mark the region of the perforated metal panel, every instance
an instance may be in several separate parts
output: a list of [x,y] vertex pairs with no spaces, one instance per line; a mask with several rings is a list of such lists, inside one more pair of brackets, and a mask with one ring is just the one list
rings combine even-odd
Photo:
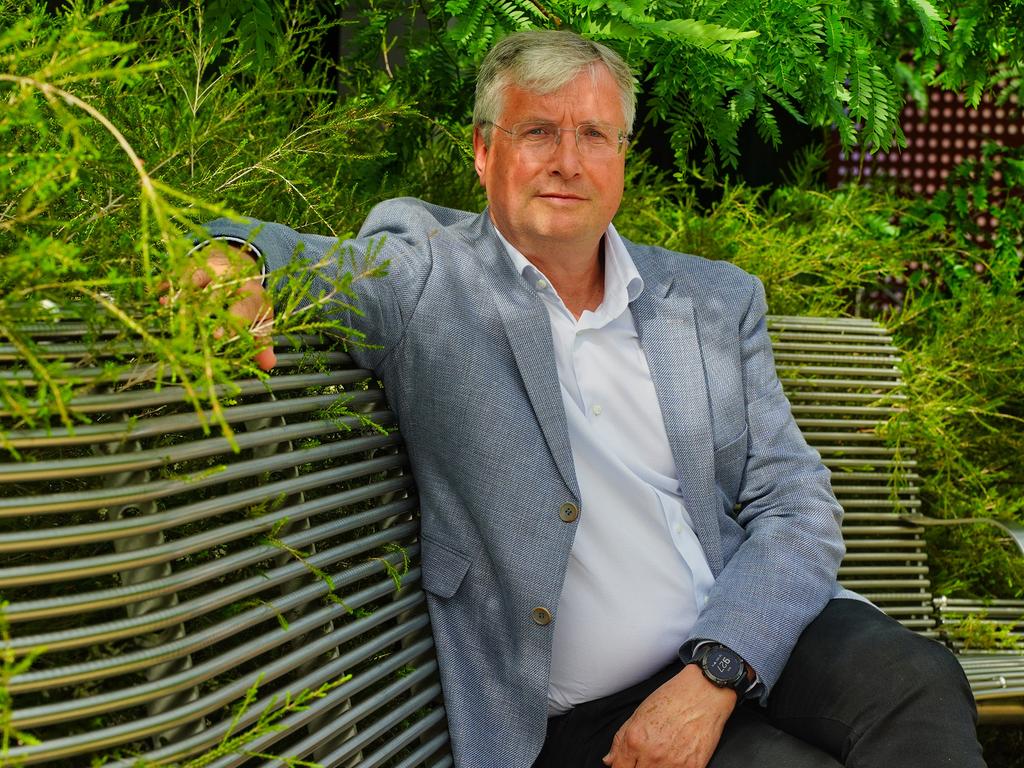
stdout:
[[[212,751],[230,734],[238,734],[305,691],[335,685],[303,710],[288,711],[256,740],[211,764],[222,767],[280,764],[246,754],[289,755],[331,766],[448,766],[447,734],[419,572],[417,502],[401,441],[378,385],[343,353],[306,340],[304,352],[284,352],[271,382],[240,380],[237,393],[226,395],[224,417],[236,431],[237,453],[217,429],[204,433],[202,419],[174,386],[154,387],[140,368],[74,400],[74,410],[89,421],[69,430],[57,422],[28,430],[11,411],[0,412],[7,450],[0,454],[0,587],[11,646],[20,659],[42,651],[8,681],[13,701],[13,727],[42,741],[13,747],[6,759],[15,765],[84,766],[101,755],[113,766],[129,766],[139,754],[157,765]],[[103,370],[83,344],[86,328],[69,323],[36,334],[52,355],[76,362],[77,374],[87,380]],[[8,381],[31,378],[14,349],[0,346],[0,372]]]
[[[1024,145],[1024,124],[1014,95],[1007,105],[997,105],[988,97],[975,109],[966,106],[962,95],[947,91],[933,90],[928,92],[928,110],[923,115],[914,102],[907,102],[901,114],[901,124],[906,140],[906,147],[878,153],[845,152],[834,146],[830,166],[830,181],[833,186],[853,178],[866,178],[881,175],[900,180],[910,193],[931,196],[942,186],[951,169],[965,159],[979,156],[982,144],[987,141],[994,141],[1009,147]],[[984,229],[990,222],[978,221]]]

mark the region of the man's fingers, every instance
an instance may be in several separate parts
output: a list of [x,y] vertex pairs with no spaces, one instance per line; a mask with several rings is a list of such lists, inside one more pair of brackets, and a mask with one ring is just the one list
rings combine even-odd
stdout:
[[[248,328],[256,343],[255,363],[263,370],[270,371],[276,364],[277,360],[272,344],[274,312],[270,299],[263,287],[258,265],[250,256],[238,249],[220,242],[214,242],[195,253],[193,262],[174,282],[192,289],[207,292],[230,303],[227,309],[234,320],[213,330],[213,339],[224,340],[230,329]],[[178,298],[172,294],[174,287],[173,281],[162,281],[158,287],[163,294],[159,299],[160,303],[166,305]]]
[[628,754],[629,751],[626,747],[624,736],[625,723],[616,733],[613,738],[612,745],[607,755],[601,760],[607,765],[616,768],[634,768],[637,764],[635,757]]
[[258,350],[254,359],[257,364],[262,370],[269,371],[276,365],[276,355],[273,348],[272,336],[274,321],[273,307],[259,279],[247,281],[242,288],[243,297],[229,308],[230,313],[247,324],[255,340]]

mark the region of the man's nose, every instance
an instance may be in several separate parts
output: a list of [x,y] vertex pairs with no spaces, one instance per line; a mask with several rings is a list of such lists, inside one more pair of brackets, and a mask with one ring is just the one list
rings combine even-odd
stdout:
[[569,177],[577,175],[580,171],[582,163],[581,153],[577,145],[575,129],[560,129],[549,163],[551,173]]

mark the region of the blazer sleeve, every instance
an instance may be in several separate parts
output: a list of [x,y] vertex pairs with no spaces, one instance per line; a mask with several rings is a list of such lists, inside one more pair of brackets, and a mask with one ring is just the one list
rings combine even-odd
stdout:
[[688,641],[680,650],[686,662],[700,639],[718,640],[742,656],[755,670],[764,686],[761,693],[764,700],[778,679],[802,631],[817,616],[836,592],[836,575],[845,550],[840,527],[842,511],[831,489],[829,471],[824,467],[817,452],[806,443],[795,422],[777,376],[765,316],[767,310],[763,285],[754,277],[749,304],[741,319],[739,332],[740,354],[749,442],[745,468],[739,492],[737,522],[745,528],[746,538],[720,573]]
[[[336,321],[356,332],[349,351],[360,366],[376,369],[401,340],[429,275],[433,257],[431,240],[440,226],[428,211],[410,201],[396,200],[379,205],[373,209],[356,237],[348,240],[298,232],[282,224],[265,222],[252,219],[236,220],[221,218],[204,225],[211,238],[241,239],[251,244],[262,255],[277,305],[288,280],[309,280],[309,287],[301,306],[328,296],[317,315]],[[329,299],[334,281],[347,271],[355,277],[350,286],[353,295],[338,296],[336,302]],[[381,268],[385,274],[375,277],[359,277],[374,268]]]

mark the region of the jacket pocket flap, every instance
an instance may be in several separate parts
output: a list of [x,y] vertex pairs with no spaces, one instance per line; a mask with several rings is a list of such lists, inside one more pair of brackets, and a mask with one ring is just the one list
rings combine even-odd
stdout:
[[470,565],[471,560],[459,552],[439,543],[428,537],[422,535],[422,585],[424,590],[439,597],[446,598],[452,597],[458,589],[464,579]]

